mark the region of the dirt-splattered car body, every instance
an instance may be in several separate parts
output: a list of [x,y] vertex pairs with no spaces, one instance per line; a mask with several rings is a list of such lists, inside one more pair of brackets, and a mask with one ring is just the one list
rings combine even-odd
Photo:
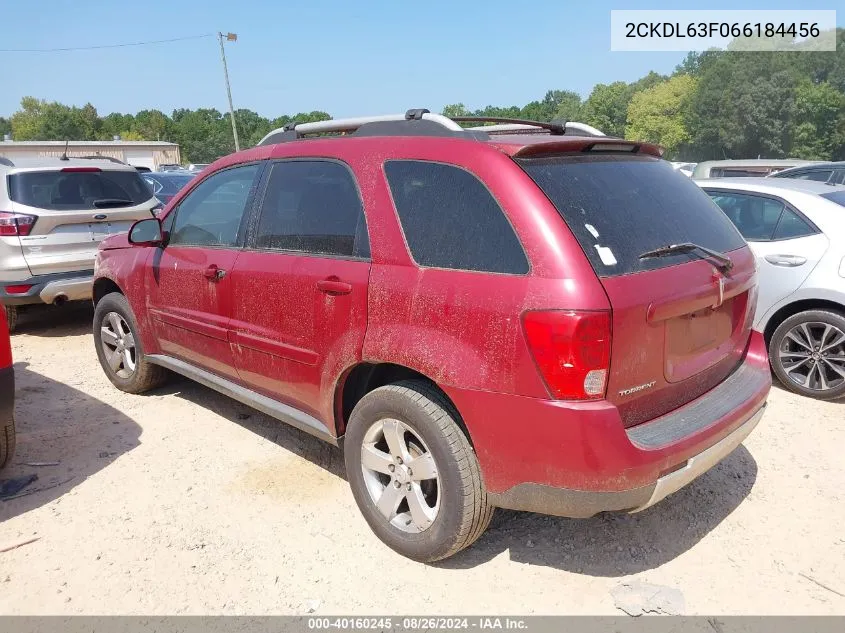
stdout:
[[[100,248],[94,286],[95,303],[112,291],[125,295],[135,314],[145,354],[153,361],[202,381],[328,441],[339,442],[356,402],[375,388],[407,378],[420,378],[440,389],[459,416],[478,459],[489,498],[495,506],[580,517],[608,510],[632,511],[650,506],[706,470],[736,447],[760,419],[771,383],[763,339],[751,330],[757,281],[754,260],[746,244],[695,184],[662,161],[656,147],[608,138],[514,134],[475,138],[376,134],[262,145],[218,160],[170,202],[161,215],[162,242],[132,246],[123,235],[107,239]],[[259,235],[273,169],[302,161],[338,164],[354,181],[366,222],[354,235],[356,250],[365,237],[367,246],[343,256],[263,246]],[[472,187],[450,189],[451,178],[477,181],[503,215],[525,260],[510,271],[421,263],[409,223],[438,206],[410,210],[398,208],[419,194],[429,202],[439,195],[424,178],[434,164],[460,170],[438,181],[446,206]],[[236,240],[229,246],[202,247],[169,243],[184,202],[219,173],[252,165],[256,166]],[[662,239],[706,243],[711,236],[731,258],[729,269],[689,253],[655,258],[622,257],[631,244],[644,251],[667,245]],[[554,184],[577,172],[568,185],[598,191],[619,186],[609,207],[618,211],[622,237],[586,198],[580,211],[569,210]],[[444,244],[457,232],[469,252],[503,244],[457,221],[445,228],[433,219],[426,227]],[[668,220],[636,219],[658,207]],[[449,218],[473,213],[478,205],[468,202]]]

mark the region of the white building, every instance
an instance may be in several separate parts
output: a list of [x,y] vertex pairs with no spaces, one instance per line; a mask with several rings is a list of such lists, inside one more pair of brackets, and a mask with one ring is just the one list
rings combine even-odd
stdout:
[[[161,164],[181,164],[180,149],[178,144],[159,141],[125,141],[117,139],[112,141],[68,141],[66,154],[70,157],[91,156],[97,155],[114,158],[134,166],[145,167],[155,171]],[[31,158],[41,156],[62,156],[65,151],[65,141],[21,141],[3,140],[0,144],[0,156],[13,160],[17,158]]]

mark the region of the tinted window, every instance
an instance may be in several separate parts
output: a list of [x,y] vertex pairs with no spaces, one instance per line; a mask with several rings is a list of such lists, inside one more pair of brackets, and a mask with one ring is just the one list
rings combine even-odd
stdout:
[[842,206],[845,206],[845,190],[839,190],[826,193],[820,195],[826,199],[836,203]]
[[529,269],[528,261],[515,233],[504,213],[492,195],[477,177],[460,168],[438,163],[419,161],[390,161],[385,164],[385,170],[399,219],[413,259],[422,266],[452,269],[514,274],[526,274]]
[[814,234],[816,231],[800,217],[789,209],[785,209],[774,234],[774,240],[782,240],[796,238]]
[[645,156],[600,154],[519,160],[520,164],[551,200],[581,245],[599,276],[615,276],[674,265],[691,260],[689,254],[640,260],[639,255],[646,251],[673,244],[691,242],[722,252],[734,250],[744,245],[742,237],[702,190],[686,176],[675,171],[668,162]]
[[827,182],[833,174],[833,170],[828,170],[824,171],[814,171],[797,174],[793,176],[786,176],[791,178],[823,182]]
[[114,208],[134,206],[150,200],[151,193],[148,187],[143,181],[136,170],[128,171],[55,171],[21,172],[9,176],[9,193],[11,200],[24,205],[55,211],[70,210],[88,210],[100,208]]
[[741,193],[732,193],[717,191],[708,191],[712,198],[748,241],[766,241],[771,240],[784,208],[783,203],[769,198]]
[[273,166],[263,203],[256,239],[256,248],[284,250],[349,257],[369,257],[369,245],[363,207],[353,176],[347,167],[335,162],[314,160],[279,162]]
[[249,196],[260,167],[257,163],[225,170],[210,176],[201,183],[182,201],[177,209],[169,244],[208,246],[232,246],[237,243],[239,229]]

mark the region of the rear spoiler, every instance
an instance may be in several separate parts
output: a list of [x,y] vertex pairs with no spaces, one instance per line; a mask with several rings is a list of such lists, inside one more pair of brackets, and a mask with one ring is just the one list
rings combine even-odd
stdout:
[[552,141],[525,145],[512,155],[515,158],[533,157],[552,154],[595,153],[605,152],[610,153],[633,153],[649,155],[661,158],[665,151],[663,147],[654,144],[623,140],[608,137],[606,138],[573,138],[568,140]]

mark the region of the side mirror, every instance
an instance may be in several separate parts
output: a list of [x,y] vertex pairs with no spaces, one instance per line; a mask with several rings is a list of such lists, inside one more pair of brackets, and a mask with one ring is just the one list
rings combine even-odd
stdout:
[[129,231],[128,240],[130,244],[141,246],[151,246],[160,245],[163,241],[162,229],[160,221],[156,218],[150,218],[137,221],[132,226]]

